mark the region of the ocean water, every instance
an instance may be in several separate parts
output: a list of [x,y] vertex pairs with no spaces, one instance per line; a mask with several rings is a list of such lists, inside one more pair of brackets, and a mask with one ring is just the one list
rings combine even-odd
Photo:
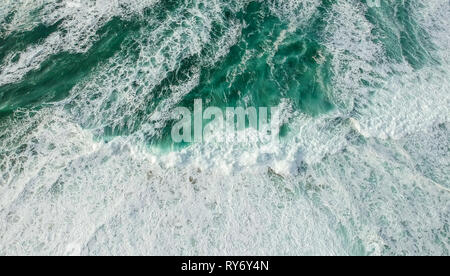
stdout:
[[[0,255],[411,255],[449,255],[450,245],[450,112],[450,0],[258,0],[2,0],[0,4]],[[207,106],[279,107],[282,122],[277,126],[281,137],[279,143],[211,142],[178,145],[171,141],[172,111],[177,107],[192,107],[195,99],[202,99]]]

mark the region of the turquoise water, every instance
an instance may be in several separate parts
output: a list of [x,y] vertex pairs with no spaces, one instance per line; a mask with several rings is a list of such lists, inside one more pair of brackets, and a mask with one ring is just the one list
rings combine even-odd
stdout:
[[[448,255],[450,238],[449,123],[449,90],[450,2],[445,0],[419,1],[380,0],[379,7],[362,0],[267,0],[263,1],[235,0],[148,0],[8,1],[0,3],[0,254],[96,255],[101,254],[263,255]],[[281,140],[274,144],[219,142],[174,144],[170,135],[174,123],[173,110],[178,107],[193,108],[195,99],[202,99],[205,107],[279,107],[282,121],[277,127]]]

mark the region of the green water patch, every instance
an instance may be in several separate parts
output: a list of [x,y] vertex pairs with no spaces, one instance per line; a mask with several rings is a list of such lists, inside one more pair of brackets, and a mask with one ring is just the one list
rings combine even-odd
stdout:
[[[44,26],[44,25],[40,19],[40,15],[45,7],[44,3],[36,3],[32,10],[28,11],[26,24],[20,20],[14,21],[17,14],[18,14],[18,10],[14,9],[8,11],[3,18],[0,18],[0,39],[4,39],[11,34],[9,32],[11,28],[16,29],[22,29],[22,31],[14,31],[12,32],[18,34],[22,33],[26,33],[33,30],[28,30],[30,24],[34,25],[35,24],[38,28]],[[6,6],[5,9],[9,9]],[[6,5],[8,4],[3,4]]]
[[411,5],[412,1],[406,1],[405,4],[398,9],[397,16],[398,21],[403,23],[403,28],[401,31],[400,39],[403,51],[403,55],[408,62],[413,68],[418,69],[428,64],[432,64],[436,62],[431,52],[435,49],[430,36],[418,23],[413,16],[414,10],[419,7]]
[[18,108],[25,107],[37,106],[41,104],[58,101],[67,97],[70,91],[76,84],[80,82],[100,63],[108,59],[121,49],[121,44],[129,32],[134,31],[139,28],[139,24],[115,18],[98,31],[98,36],[101,38],[91,47],[87,53],[71,53],[63,52],[52,56],[42,63],[39,69],[28,73],[20,82],[4,85],[0,87],[0,115],[12,112]]
[[6,35],[8,23],[9,25],[13,20],[16,13],[16,11],[10,11],[0,22],[0,39],[3,39]]
[[[139,130],[144,122],[160,128],[145,137],[147,144],[169,149],[184,148],[187,144],[182,143],[174,145],[171,139],[171,128],[177,122],[169,119],[162,125],[157,122],[148,122],[149,115],[155,112],[159,104],[173,96],[173,87],[184,87],[199,69],[200,77],[198,85],[185,95],[176,106],[185,107],[193,111],[195,99],[203,99],[203,109],[213,106],[221,108],[224,114],[227,107],[269,107],[275,107],[288,100],[294,109],[314,117],[335,108],[329,98],[331,91],[331,57],[320,44],[316,27],[325,22],[315,22],[308,28],[290,29],[288,23],[272,15],[265,3],[252,2],[242,11],[235,13],[225,9],[223,13],[226,20],[222,22],[213,22],[210,34],[211,39],[198,54],[181,58],[175,70],[168,72],[166,77],[149,93],[148,105],[131,116],[125,116],[120,124],[106,126],[103,131],[104,137],[113,137],[119,135],[129,135]],[[241,22],[245,26],[237,42],[230,48],[228,53],[215,64],[210,63],[216,53],[224,47],[222,39],[233,26],[230,22]],[[287,135],[290,127],[283,125],[281,131],[281,135]],[[325,7],[332,5],[326,0]]]
[[367,20],[372,23],[374,27],[372,31],[374,38],[374,42],[382,44],[387,57],[391,62],[400,63],[405,60],[415,69],[419,69],[427,65],[438,63],[432,53],[435,49],[430,36],[420,25],[414,17],[420,10],[422,4],[417,1],[412,0],[402,1],[386,1],[380,0],[381,6],[378,8],[368,8],[366,15]]
[[163,22],[167,20],[167,18],[183,8],[182,4],[181,6],[179,0],[167,0],[163,1],[160,1],[148,8],[145,8],[142,15],[144,19],[151,19],[152,21],[159,22]]
[[[202,99],[205,107],[211,106],[220,107],[225,115],[226,107],[271,107],[278,106],[282,101],[287,100],[292,104],[294,109],[312,116],[316,116],[334,109],[332,102],[328,99],[331,92],[331,58],[318,41],[318,33],[316,27],[320,22],[313,24],[311,28],[289,30],[289,24],[270,14],[265,3],[253,2],[243,11],[235,14],[227,13],[227,17],[231,20],[237,20],[246,24],[238,43],[231,47],[228,54],[219,62],[213,66],[202,66],[199,85],[186,95],[178,105],[192,110],[195,99]],[[171,72],[167,78],[155,89],[154,94],[161,95],[167,95],[169,85],[181,85],[189,79],[194,69],[212,49],[217,49],[222,45],[214,45],[213,41],[204,50],[200,56],[194,56],[183,61],[175,72]],[[162,144],[171,149],[175,148],[170,139],[171,126],[177,122],[169,121],[158,138],[152,137],[152,143]],[[220,37],[225,30],[224,26],[214,26],[211,37]],[[289,127],[285,125],[281,129],[282,136],[287,134]]]
[[300,29],[293,32],[288,31],[288,23],[282,21],[269,13],[265,4],[253,1],[246,10],[236,15],[237,19],[248,24],[242,31],[242,36],[239,42],[230,49],[230,53],[215,68],[207,68],[203,70],[199,86],[190,93],[183,104],[187,104],[196,98],[202,98],[209,101],[213,106],[240,106],[269,107],[278,105],[284,99],[290,99],[293,103],[295,108],[307,114],[314,115],[329,111],[332,107],[327,97],[329,87],[323,83],[329,81],[330,73],[327,69],[327,63],[326,54],[318,42],[305,31]]
[[[173,59],[173,52],[171,48],[180,46],[166,42],[176,35],[175,33],[188,27],[185,22],[193,17],[192,12],[184,5],[180,5],[179,1],[161,1],[143,11],[140,15],[132,19],[138,21],[141,27],[139,32],[128,32],[120,51],[115,57],[114,63],[110,65],[114,68],[116,65],[126,63],[129,67],[133,62],[138,69],[131,82],[131,86],[127,86],[121,91],[114,89],[109,97],[105,100],[95,118],[92,122],[84,121],[82,126],[86,128],[98,128],[99,122],[104,126],[101,135],[107,142],[117,136],[134,134],[144,123],[148,123],[148,116],[153,113],[161,102],[171,98],[174,92],[171,88],[175,85],[182,85],[190,79],[190,75],[195,67],[203,62],[200,55],[189,56],[184,53],[174,53],[179,56],[176,69],[170,72],[169,59]],[[154,58],[145,61],[141,60],[143,51],[148,54],[160,52],[169,62],[161,64],[163,70],[167,70],[166,77],[153,87],[154,80],[144,73],[147,68],[155,65],[159,62]],[[125,115],[127,107],[120,103],[120,96],[129,92],[144,97],[145,106],[136,109],[133,114]],[[131,81],[114,69],[110,72],[110,77],[124,78],[125,82]],[[174,43],[190,42],[186,37],[186,33],[182,33],[179,41]],[[87,100],[96,100],[99,93],[92,91]],[[109,113],[117,114],[118,119],[110,123]],[[80,110],[71,108],[72,104],[67,104],[67,110],[76,114]],[[201,28],[202,22],[195,22]],[[78,96],[73,101],[80,100]],[[154,32],[159,34],[153,37]]]
[[55,24],[49,26],[41,24],[29,31],[21,32],[14,32],[4,38],[0,38],[0,61],[4,62],[4,58],[10,53],[15,52],[16,54],[15,58],[18,58],[20,56],[20,52],[25,50],[28,47],[34,44],[37,44],[45,40],[49,35],[57,30],[62,21],[60,21]]

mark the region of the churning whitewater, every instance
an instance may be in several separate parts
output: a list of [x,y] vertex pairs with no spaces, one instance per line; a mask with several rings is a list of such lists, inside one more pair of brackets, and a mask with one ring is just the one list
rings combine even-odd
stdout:
[[[450,0],[442,0],[26,0],[2,0],[0,4],[0,255],[449,255],[450,245],[450,93]],[[277,107],[279,119],[274,125],[280,140],[263,143],[216,139],[212,133],[200,143],[176,143],[171,138],[171,130],[178,120],[173,111],[180,107],[192,108],[199,98],[205,107]]]

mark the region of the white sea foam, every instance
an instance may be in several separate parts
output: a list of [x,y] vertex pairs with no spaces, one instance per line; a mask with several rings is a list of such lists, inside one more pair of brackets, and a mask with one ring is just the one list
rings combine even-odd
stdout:
[[[200,66],[211,66],[220,60],[236,42],[241,33],[241,24],[237,22],[231,22],[225,34],[213,45],[208,45],[211,41],[210,35],[213,22],[222,23],[222,13],[218,8],[218,4],[213,1],[203,1],[205,6],[201,11],[197,6],[189,9],[190,13],[198,16],[186,18],[181,12],[163,22],[154,22],[156,28],[150,31],[144,28],[134,35],[133,39],[125,43],[133,43],[135,47],[130,47],[129,52],[116,54],[107,64],[102,64],[95,75],[88,81],[77,86],[70,101],[73,106],[71,110],[82,125],[101,130],[107,125],[113,128],[134,127],[128,124],[123,118],[132,117],[138,112],[144,111],[152,101],[156,101],[155,97],[165,99],[154,109],[159,113],[162,108],[169,111],[168,102],[171,107],[175,105],[198,84],[193,80],[198,79]],[[189,73],[191,80],[184,84],[187,88],[175,85],[170,86],[166,91],[162,91],[157,96],[153,91],[170,73],[176,71],[182,60],[187,59],[199,54],[203,49],[212,47],[212,53],[191,69]],[[153,114],[148,114],[143,120],[151,125],[144,125],[144,128],[151,132],[155,132],[155,125],[151,124],[158,114]],[[155,122],[160,126],[164,125],[164,121],[172,118],[167,117]],[[118,76],[111,78],[111,74]],[[178,25],[174,30],[173,25]],[[170,32],[170,36],[164,35]],[[136,57],[135,52],[139,52]]]
[[[120,1],[96,0],[98,1],[84,0],[62,1],[42,0],[35,3],[32,1],[17,1],[17,3],[6,5],[11,10],[16,12],[9,32],[14,31],[24,31],[26,30],[17,25],[16,21],[24,23],[30,29],[38,24],[53,25],[60,21],[62,22],[57,31],[52,34],[42,42],[36,45],[31,45],[21,53],[11,53],[4,63],[0,67],[0,85],[18,82],[30,71],[38,69],[43,61],[47,59],[52,55],[63,52],[71,52],[82,53],[87,51],[96,40],[96,33],[103,25],[114,17],[121,17],[125,19],[134,14],[138,16],[144,7],[150,7],[157,0],[135,1],[132,0]],[[23,18],[33,18],[33,23],[23,20]],[[34,16],[29,15],[34,12],[38,14]],[[20,59],[13,58],[18,54]]]
[[272,13],[282,19],[290,22],[290,28],[296,28],[308,22],[315,12],[316,12],[317,8],[322,2],[318,0],[269,0],[270,9]]

